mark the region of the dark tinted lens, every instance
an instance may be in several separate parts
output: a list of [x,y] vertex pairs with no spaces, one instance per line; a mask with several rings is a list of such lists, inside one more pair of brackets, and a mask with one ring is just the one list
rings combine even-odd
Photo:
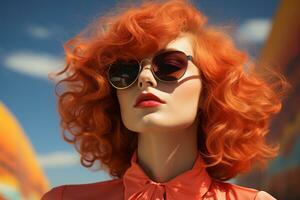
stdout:
[[153,70],[156,76],[160,79],[166,81],[173,81],[177,80],[183,76],[186,70],[188,59],[187,61],[187,57],[184,52],[176,51],[168,51],[160,54],[154,57],[153,62]]
[[108,73],[109,75],[110,82],[116,87],[119,88],[123,88],[128,86],[133,83],[136,79],[138,75],[139,71],[139,63],[136,61],[125,62],[121,61],[117,61],[112,64],[111,65]]

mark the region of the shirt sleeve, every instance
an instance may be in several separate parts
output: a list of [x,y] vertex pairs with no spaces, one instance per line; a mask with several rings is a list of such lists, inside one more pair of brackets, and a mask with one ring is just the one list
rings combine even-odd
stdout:
[[56,187],[52,189],[46,193],[42,196],[41,200],[63,200],[63,193],[66,186],[65,185],[63,186]]
[[259,191],[256,196],[254,200],[278,200],[276,199],[268,193],[264,191]]

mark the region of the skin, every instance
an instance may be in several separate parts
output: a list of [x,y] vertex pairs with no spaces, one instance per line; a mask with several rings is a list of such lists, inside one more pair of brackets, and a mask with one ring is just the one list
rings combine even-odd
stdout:
[[[122,121],[126,127],[130,130],[138,133],[137,161],[141,167],[151,180],[162,183],[168,181],[182,173],[192,168],[198,153],[197,146],[197,128],[198,124],[197,115],[200,104],[200,97],[202,85],[200,77],[200,70],[189,60],[186,73],[176,83],[166,83],[156,80],[149,68],[151,66],[148,61],[143,65],[137,81],[133,85],[126,89],[122,90],[117,90],[117,95],[120,105]],[[193,55],[191,35],[187,33],[182,33],[174,40],[167,44],[165,48],[173,48],[182,51],[188,55]],[[134,105],[137,98],[141,93],[146,93],[150,92],[166,102],[157,107],[145,108],[135,108]]]

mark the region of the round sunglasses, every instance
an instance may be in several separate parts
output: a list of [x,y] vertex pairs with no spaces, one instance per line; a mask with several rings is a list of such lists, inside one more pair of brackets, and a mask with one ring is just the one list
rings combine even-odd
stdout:
[[[191,55],[186,55],[184,52],[176,50],[163,50],[155,54],[151,60],[151,71],[155,78],[163,82],[174,82],[180,79],[185,73],[188,65],[188,61],[193,59]],[[118,60],[109,65],[107,72],[108,79],[110,83],[114,88],[119,89],[125,89],[131,86],[137,80],[142,68],[142,65],[145,60],[144,58],[142,61],[134,60],[126,61]]]

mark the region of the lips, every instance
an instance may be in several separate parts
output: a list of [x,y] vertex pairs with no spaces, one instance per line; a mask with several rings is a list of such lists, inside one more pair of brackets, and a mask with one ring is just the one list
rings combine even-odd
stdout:
[[160,98],[155,95],[151,93],[142,93],[141,96],[140,94],[136,100],[134,107],[140,106],[139,105],[140,103],[144,101],[153,101],[161,103],[165,103],[166,102],[160,99]]

